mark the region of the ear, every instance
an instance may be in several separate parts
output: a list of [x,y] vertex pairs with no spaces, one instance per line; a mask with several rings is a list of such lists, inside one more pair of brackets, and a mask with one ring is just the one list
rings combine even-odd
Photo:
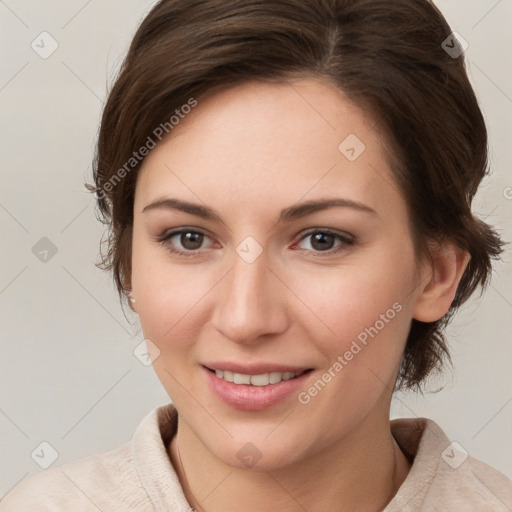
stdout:
[[468,253],[462,249],[452,244],[437,245],[432,251],[432,259],[424,263],[421,274],[421,284],[413,312],[413,318],[422,322],[433,322],[439,320],[447,313],[456,293],[458,285],[470,259]]

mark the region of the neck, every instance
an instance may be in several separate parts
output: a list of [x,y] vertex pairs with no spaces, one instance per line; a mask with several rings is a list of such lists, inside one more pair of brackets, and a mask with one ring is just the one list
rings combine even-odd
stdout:
[[177,435],[172,439],[170,446],[170,456],[189,504],[199,512],[237,512],[241,510],[253,512],[278,508],[282,512],[339,510],[380,511],[389,503],[408,474],[411,466],[391,434],[388,417],[376,424],[375,418],[368,417],[339,442],[309,458],[277,470],[262,471],[234,468],[215,458],[179,418]]

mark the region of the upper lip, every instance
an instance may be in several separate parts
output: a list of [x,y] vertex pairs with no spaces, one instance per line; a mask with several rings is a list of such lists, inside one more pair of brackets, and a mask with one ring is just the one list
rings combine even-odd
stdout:
[[234,373],[249,375],[258,375],[275,372],[285,373],[286,372],[301,373],[311,368],[306,367],[302,367],[272,363],[241,364],[233,362],[209,362],[203,364],[207,369],[214,370],[230,371]]

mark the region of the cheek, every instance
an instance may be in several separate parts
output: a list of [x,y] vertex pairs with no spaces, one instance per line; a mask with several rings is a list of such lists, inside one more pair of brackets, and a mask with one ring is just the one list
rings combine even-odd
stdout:
[[[172,340],[173,344],[180,339],[186,339],[183,332],[185,328],[190,328],[191,322],[197,326],[197,315],[200,310],[200,302],[207,292],[208,287],[204,279],[199,276],[190,275],[185,272],[173,272],[165,273],[159,272],[154,274],[145,273],[144,283],[138,289],[137,299],[139,316],[142,328],[146,337],[153,338],[160,343]],[[174,337],[177,332],[181,333],[179,337]]]
[[344,377],[337,382],[347,384],[346,379],[356,384],[360,391],[368,384],[369,371],[377,375],[379,379],[370,378],[380,388],[379,382],[388,382],[401,358],[405,345],[412,315],[411,289],[414,273],[414,259],[408,258],[405,250],[400,259],[392,250],[379,252],[376,261],[359,261],[353,265],[336,268],[324,269],[322,275],[317,272],[302,278],[296,291],[315,315],[308,314],[302,322],[310,337],[326,357],[328,367],[341,357]]
[[205,319],[200,318],[204,301],[218,279],[207,266],[202,267],[195,265],[177,265],[171,263],[165,249],[152,247],[147,244],[139,243],[135,234],[133,243],[132,283],[137,302],[137,311],[144,336],[155,342],[162,352],[172,351],[174,353],[183,350],[200,330]]
[[413,271],[402,258],[399,266],[392,255],[388,260],[381,252],[378,265],[359,265],[330,272],[329,276],[322,280],[311,277],[302,281],[300,293],[304,294],[308,291],[308,305],[332,332],[325,336],[326,329],[318,330],[319,320],[310,315],[311,320],[303,321],[302,326],[308,337],[324,355],[325,366],[321,368],[318,376],[326,385],[316,382],[304,390],[301,396],[301,404],[310,404],[310,411],[316,410],[319,416],[329,418],[342,429],[348,420],[364,416],[383,394],[391,393],[398,368],[404,350],[411,319],[410,289]]
[[[326,327],[330,328],[332,335],[344,337],[347,335],[354,336],[361,330],[372,325],[380,319],[381,315],[394,318],[397,309],[405,310],[410,297],[412,277],[403,263],[399,265],[390,265],[382,258],[379,265],[353,265],[348,267],[332,268],[322,272],[310,273],[304,278],[293,280],[297,283],[296,294]],[[396,307],[396,303],[400,304],[401,308]]]

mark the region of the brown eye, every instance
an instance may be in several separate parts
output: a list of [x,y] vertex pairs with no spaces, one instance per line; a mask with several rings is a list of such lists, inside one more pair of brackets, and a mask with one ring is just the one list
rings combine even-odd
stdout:
[[189,250],[196,250],[200,248],[203,242],[204,236],[202,233],[192,232],[182,232],[179,236],[180,243],[184,249]]
[[350,245],[354,245],[354,238],[347,234],[336,233],[328,230],[318,230],[318,229],[305,234],[297,245],[302,249],[318,253],[323,253],[332,254]]
[[335,238],[333,235],[320,232],[309,236],[311,237],[311,245],[314,250],[321,251],[328,250],[334,247]]
[[182,229],[169,232],[157,238],[156,241],[162,244],[170,252],[185,256],[193,256],[203,252],[204,247],[203,244],[211,238],[201,232],[189,229]]

